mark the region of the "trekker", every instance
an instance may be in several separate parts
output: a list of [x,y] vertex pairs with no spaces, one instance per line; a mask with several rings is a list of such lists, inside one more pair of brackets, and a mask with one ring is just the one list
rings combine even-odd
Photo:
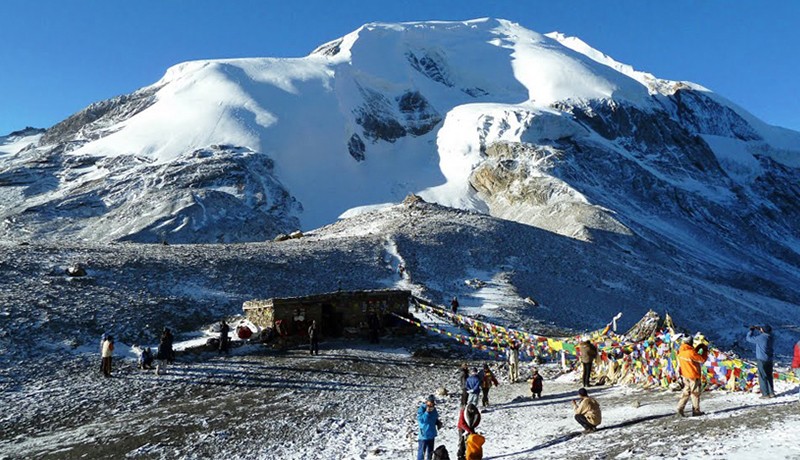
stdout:
[[308,334],[310,342],[310,355],[318,355],[319,351],[319,334],[315,319],[314,321],[313,319],[308,329]]
[[[793,361],[791,366],[794,371],[796,377],[800,380],[800,340],[794,345]],[[800,398],[800,387],[798,391],[798,395]]]
[[701,367],[707,357],[698,353],[693,346],[693,337],[687,336],[683,340],[678,352],[679,372],[682,378],[683,384],[683,391],[678,403],[677,412],[681,417],[685,416],[684,409],[690,398],[692,405],[692,416],[700,416],[705,414],[700,409],[701,377]]
[[747,341],[755,344],[758,373],[759,385],[762,394],[761,398],[775,398],[773,379],[773,373],[774,339],[772,333],[772,329],[770,325],[763,326],[751,326],[746,337]]
[[465,383],[465,388],[467,392],[468,396],[467,401],[467,405],[472,404],[476,406],[478,405],[479,396],[481,392],[481,388],[482,376],[478,372],[477,368],[473,367],[470,371],[470,374]]
[[542,376],[538,373],[538,369],[534,368],[532,371],[531,386],[530,391],[531,389],[532,399],[534,399],[537,397],[541,399],[542,395],[543,385],[543,380]]
[[511,384],[516,383],[519,379],[519,351],[520,345],[516,341],[512,341],[509,346],[506,350],[508,362],[509,370],[509,380]]
[[228,338],[229,330],[230,329],[228,325],[223,318],[220,323],[220,327],[219,350],[220,353],[228,353],[229,349],[229,342]]
[[592,366],[598,355],[598,351],[596,346],[588,340],[584,340],[579,344],[580,354],[580,360],[582,364],[582,384],[584,388],[590,387],[590,380],[592,372]]
[[469,404],[464,408],[460,408],[457,426],[459,441],[457,453],[457,460],[466,460],[466,439],[468,435],[475,434],[475,429],[480,423],[481,419],[481,415],[477,407],[473,404]]
[[104,362],[102,357],[103,353],[103,348],[106,340],[108,336],[108,332],[104,332],[101,336],[99,351],[101,355],[101,356],[100,370],[102,374],[104,371]]
[[435,406],[436,402],[434,395],[429,395],[423,403],[419,407],[417,413],[417,420],[419,425],[418,446],[417,460],[431,460],[433,454],[435,438],[437,434],[437,430],[441,425],[438,413]]
[[105,377],[111,377],[112,363],[112,358],[114,347],[114,343],[113,336],[110,335],[106,337],[103,343],[102,352],[102,372]]
[[461,367],[459,369],[459,379],[461,391],[461,398],[460,407],[465,407],[467,403],[468,395],[466,388],[466,381],[469,376],[469,371],[468,367],[466,363],[462,363]]
[[170,329],[165,327],[163,330],[159,345],[157,350],[157,354],[156,359],[160,360],[162,365],[169,363],[170,365],[174,359],[173,343],[174,339]]
[[150,347],[144,347],[141,349],[141,353],[139,357],[139,368],[143,370],[152,370],[153,368],[152,364],[154,359],[151,351]]
[[488,396],[490,388],[493,386],[498,386],[499,384],[497,380],[491,371],[488,364],[484,364],[483,368],[481,385],[482,395],[482,406],[486,408],[489,404],[489,400]]
[[379,343],[379,339],[380,321],[377,315],[374,311],[370,311],[367,317],[367,322],[369,333],[369,343]]
[[458,298],[454,296],[451,301],[451,312],[456,315],[459,307],[459,303],[457,299]]
[[578,390],[579,399],[572,401],[575,413],[575,419],[584,429],[583,434],[594,432],[601,423],[602,419],[600,405],[595,399],[588,396],[588,392],[584,387]]

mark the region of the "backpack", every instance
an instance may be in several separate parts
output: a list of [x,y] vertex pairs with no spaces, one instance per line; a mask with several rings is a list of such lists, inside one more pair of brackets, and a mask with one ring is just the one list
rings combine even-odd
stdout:
[[435,460],[450,460],[449,454],[445,446],[444,445],[440,445],[433,451],[433,455],[432,459]]
[[485,442],[485,438],[479,434],[470,434],[466,440],[466,460],[482,460],[483,456],[482,446]]

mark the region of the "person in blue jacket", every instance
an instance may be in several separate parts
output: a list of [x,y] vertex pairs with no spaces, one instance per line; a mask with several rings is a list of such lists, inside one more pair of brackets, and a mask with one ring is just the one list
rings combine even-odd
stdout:
[[465,382],[465,389],[468,395],[467,405],[471,404],[478,405],[478,400],[481,393],[481,387],[483,379],[482,373],[479,374],[478,369],[473,367],[470,371],[470,375]]
[[755,344],[759,384],[762,396],[760,398],[771,398],[775,397],[773,380],[773,359],[774,351],[772,329],[770,325],[762,326],[751,326],[746,338],[747,341]]
[[435,406],[436,402],[434,395],[429,395],[426,399],[424,403],[419,406],[417,413],[417,419],[419,426],[418,447],[417,460],[431,460],[433,454],[435,438],[438,430],[441,424],[438,413]]

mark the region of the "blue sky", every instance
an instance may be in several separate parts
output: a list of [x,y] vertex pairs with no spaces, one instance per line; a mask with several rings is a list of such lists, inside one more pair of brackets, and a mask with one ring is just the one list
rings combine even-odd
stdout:
[[800,1],[704,1],[596,0],[592,1],[470,0],[369,1],[173,0],[141,0],[126,2],[103,0],[1,0],[0,11],[0,135],[28,126],[49,127],[93,102],[133,91],[157,81],[169,66],[188,60],[239,57],[297,57],[306,55],[318,45],[350,32],[365,23],[428,20],[459,20],[487,17],[507,18],[539,33],[557,31],[578,37],[617,60],[662,78],[693,81],[714,90],[768,122],[800,131],[800,94],[796,84],[800,66]]

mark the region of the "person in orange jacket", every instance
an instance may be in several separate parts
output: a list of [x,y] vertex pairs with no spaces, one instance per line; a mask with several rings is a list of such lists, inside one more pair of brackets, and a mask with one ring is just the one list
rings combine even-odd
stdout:
[[678,403],[677,411],[680,416],[685,416],[684,409],[690,398],[692,405],[692,416],[699,416],[704,414],[700,409],[701,377],[701,367],[707,357],[698,353],[693,346],[693,338],[690,336],[684,338],[678,353],[679,370],[683,383],[683,391],[680,399]]

